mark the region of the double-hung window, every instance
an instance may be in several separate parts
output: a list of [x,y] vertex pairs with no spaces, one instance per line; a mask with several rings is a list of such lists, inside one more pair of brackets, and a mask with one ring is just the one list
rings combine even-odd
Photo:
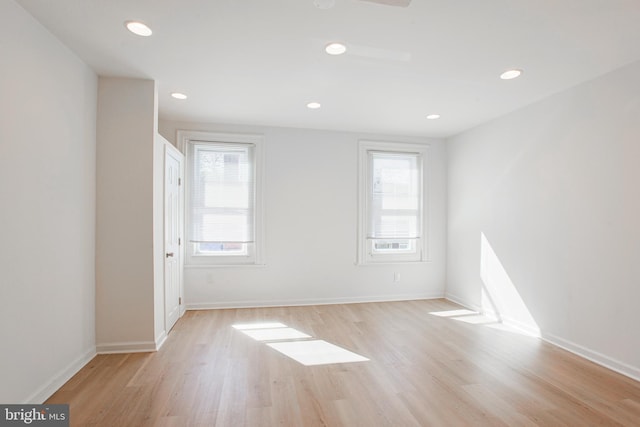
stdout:
[[261,137],[254,135],[221,134],[183,131],[178,135],[187,157],[186,244],[186,265],[216,265],[259,264],[261,257],[261,178],[260,180]]
[[394,262],[426,261],[425,217],[425,168],[428,146],[422,145],[360,141],[359,148],[360,153],[359,164],[360,175],[359,184],[360,200],[359,249],[358,258],[360,263]]

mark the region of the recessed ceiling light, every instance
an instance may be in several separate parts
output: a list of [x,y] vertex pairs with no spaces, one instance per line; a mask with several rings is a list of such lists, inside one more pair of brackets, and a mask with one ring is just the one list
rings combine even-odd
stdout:
[[426,116],[427,119],[432,120],[439,119],[441,116],[438,114],[430,114]]
[[322,9],[328,9],[332,8],[335,4],[335,0],[314,0],[314,4],[317,8]]
[[137,21],[126,21],[125,24],[126,28],[131,32],[137,35],[145,37],[152,35],[152,30],[145,24],[141,22]]
[[317,102],[310,102],[307,104],[307,108],[312,109],[319,109],[321,106],[321,104]]
[[176,99],[183,100],[187,99],[187,95],[184,94],[179,92],[174,92],[170,94],[172,95],[171,96]]
[[500,76],[500,78],[504,80],[508,80],[513,79],[518,77],[522,74],[522,70],[518,69],[513,69],[503,72]]
[[335,42],[328,44],[325,48],[326,53],[327,53],[331,55],[340,55],[345,53],[347,49],[345,45],[337,42]]

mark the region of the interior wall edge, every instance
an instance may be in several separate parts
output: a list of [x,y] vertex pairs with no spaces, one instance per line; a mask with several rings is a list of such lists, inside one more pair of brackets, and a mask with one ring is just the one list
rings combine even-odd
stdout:
[[[640,368],[630,365],[578,344],[553,334],[540,331],[540,339],[545,342],[572,353],[582,358],[590,361],[598,365],[623,375],[636,381],[640,381]],[[448,293],[446,293],[444,298],[471,310],[483,313],[482,308],[476,304],[468,303],[458,296]],[[526,328],[522,328],[519,324],[510,322],[509,319],[503,319],[502,323],[508,326],[514,327],[518,329],[523,329],[527,332]]]
[[166,331],[164,329],[161,334],[156,338],[155,343],[155,349],[156,351],[160,349],[166,341],[168,337],[168,335]]
[[632,379],[640,382],[640,367],[635,367],[575,343],[552,334],[541,332],[541,339],[546,342],[590,361],[596,364],[616,372]]
[[47,381],[35,392],[30,396],[22,401],[23,404],[42,404],[54,393],[76,374],[97,355],[96,347],[91,347],[80,356],[73,361],[54,375]]

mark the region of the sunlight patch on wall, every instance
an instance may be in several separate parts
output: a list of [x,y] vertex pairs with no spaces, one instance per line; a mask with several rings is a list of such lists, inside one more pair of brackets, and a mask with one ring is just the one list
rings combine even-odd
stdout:
[[306,366],[369,361],[369,359],[338,346],[322,340],[310,339],[314,337],[278,322],[262,322],[258,323],[236,324],[231,327],[260,342],[265,342],[268,346],[286,356]]
[[483,312],[493,315],[509,326],[516,328],[529,335],[540,337],[540,329],[522,298],[493,249],[485,235],[481,232],[481,259],[480,274],[483,284],[481,299],[481,305]]

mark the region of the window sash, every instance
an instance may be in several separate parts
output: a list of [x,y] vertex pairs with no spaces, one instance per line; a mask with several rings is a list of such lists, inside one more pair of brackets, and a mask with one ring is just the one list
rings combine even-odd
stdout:
[[367,238],[371,254],[415,254],[418,250],[417,240],[421,238],[422,208],[421,210],[422,176],[421,172],[422,160],[419,153],[392,152],[368,150],[368,219]]
[[[359,210],[357,263],[361,265],[380,263],[426,262],[428,258],[428,242],[425,234],[426,226],[426,215],[427,187],[425,167],[428,159],[428,144],[360,140],[358,144],[359,160]],[[389,170],[383,174],[378,170],[381,162],[390,162]]]
[[190,233],[188,238],[192,248],[192,256],[239,256],[248,257],[254,253],[255,233],[255,148],[253,144],[237,143],[219,143],[190,141],[191,155],[191,170],[189,214]]

